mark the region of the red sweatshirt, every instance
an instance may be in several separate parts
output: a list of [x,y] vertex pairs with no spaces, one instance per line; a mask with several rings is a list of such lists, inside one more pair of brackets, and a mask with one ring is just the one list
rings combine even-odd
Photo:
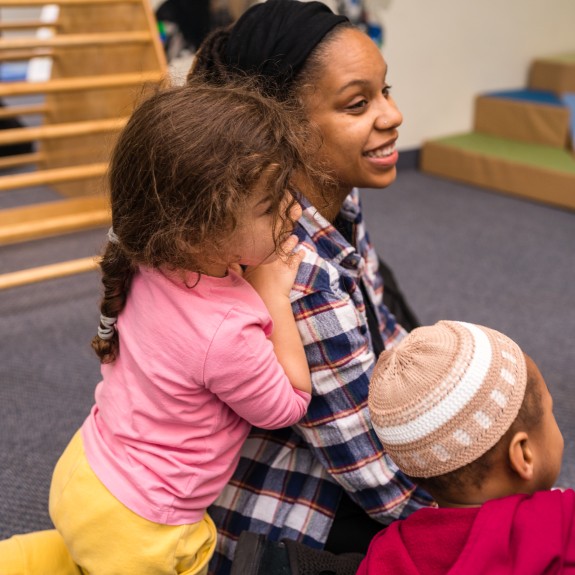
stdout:
[[539,491],[531,496],[517,495],[489,501],[480,508],[459,509],[451,508],[420,510],[404,520],[397,521],[374,537],[365,558],[355,575],[512,575],[575,575],[575,492],[571,490],[564,491]]

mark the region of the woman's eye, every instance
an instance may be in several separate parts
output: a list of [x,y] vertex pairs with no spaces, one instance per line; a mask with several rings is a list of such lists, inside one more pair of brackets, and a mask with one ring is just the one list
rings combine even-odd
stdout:
[[382,88],[382,93],[387,99],[390,95],[390,94],[392,86],[390,85],[385,85],[383,89]]
[[348,110],[360,110],[365,107],[368,103],[366,99],[362,99],[358,101],[353,103],[348,106],[347,107]]

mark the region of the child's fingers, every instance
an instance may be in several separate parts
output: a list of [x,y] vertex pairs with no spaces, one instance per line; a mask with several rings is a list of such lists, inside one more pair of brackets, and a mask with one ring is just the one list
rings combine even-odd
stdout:
[[302,262],[305,257],[305,253],[304,250],[300,249],[296,251],[291,253],[288,258],[288,265],[292,268],[298,268],[299,266]]
[[235,272],[239,275],[242,276],[244,275],[244,271],[240,264],[238,263],[231,263],[229,266],[230,269]]
[[292,234],[281,246],[281,254],[280,259],[291,269],[297,269],[301,263],[305,255],[304,250],[298,249],[299,239],[296,235]]
[[281,250],[287,257],[291,254],[298,244],[299,239],[296,235],[292,234],[281,244]]

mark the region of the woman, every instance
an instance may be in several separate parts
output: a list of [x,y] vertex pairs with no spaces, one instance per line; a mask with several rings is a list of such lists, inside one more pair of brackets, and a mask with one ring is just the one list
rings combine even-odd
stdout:
[[370,427],[367,411],[368,381],[378,353],[400,340],[406,333],[383,303],[383,284],[377,257],[369,242],[362,219],[357,187],[384,188],[395,180],[398,154],[395,146],[402,117],[389,92],[387,66],[374,42],[320,2],[300,2],[296,0],[268,0],[249,9],[231,28],[214,32],[201,46],[190,74],[204,73],[221,82],[238,74],[262,75],[262,90],[283,99],[297,97],[304,106],[310,119],[320,127],[324,140],[317,159],[327,163],[338,185],[332,189],[319,191],[306,187],[300,200],[304,212],[295,231],[307,250],[291,296],[293,310],[304,345],[312,377],[313,397],[306,416],[296,427],[270,432],[254,428],[245,444],[237,471],[210,511],[219,531],[219,549],[210,567],[211,573],[228,573],[239,533],[244,530],[262,533],[274,541],[285,537],[337,552],[365,550],[373,534],[385,524],[432,503],[428,496],[416,488],[390,461]]

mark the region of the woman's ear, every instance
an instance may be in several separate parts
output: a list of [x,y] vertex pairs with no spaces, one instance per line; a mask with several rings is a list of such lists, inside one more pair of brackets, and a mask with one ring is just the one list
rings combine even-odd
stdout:
[[534,468],[533,453],[530,447],[529,436],[525,431],[521,431],[514,434],[510,442],[508,450],[509,462],[512,470],[524,481],[530,481],[533,477]]

